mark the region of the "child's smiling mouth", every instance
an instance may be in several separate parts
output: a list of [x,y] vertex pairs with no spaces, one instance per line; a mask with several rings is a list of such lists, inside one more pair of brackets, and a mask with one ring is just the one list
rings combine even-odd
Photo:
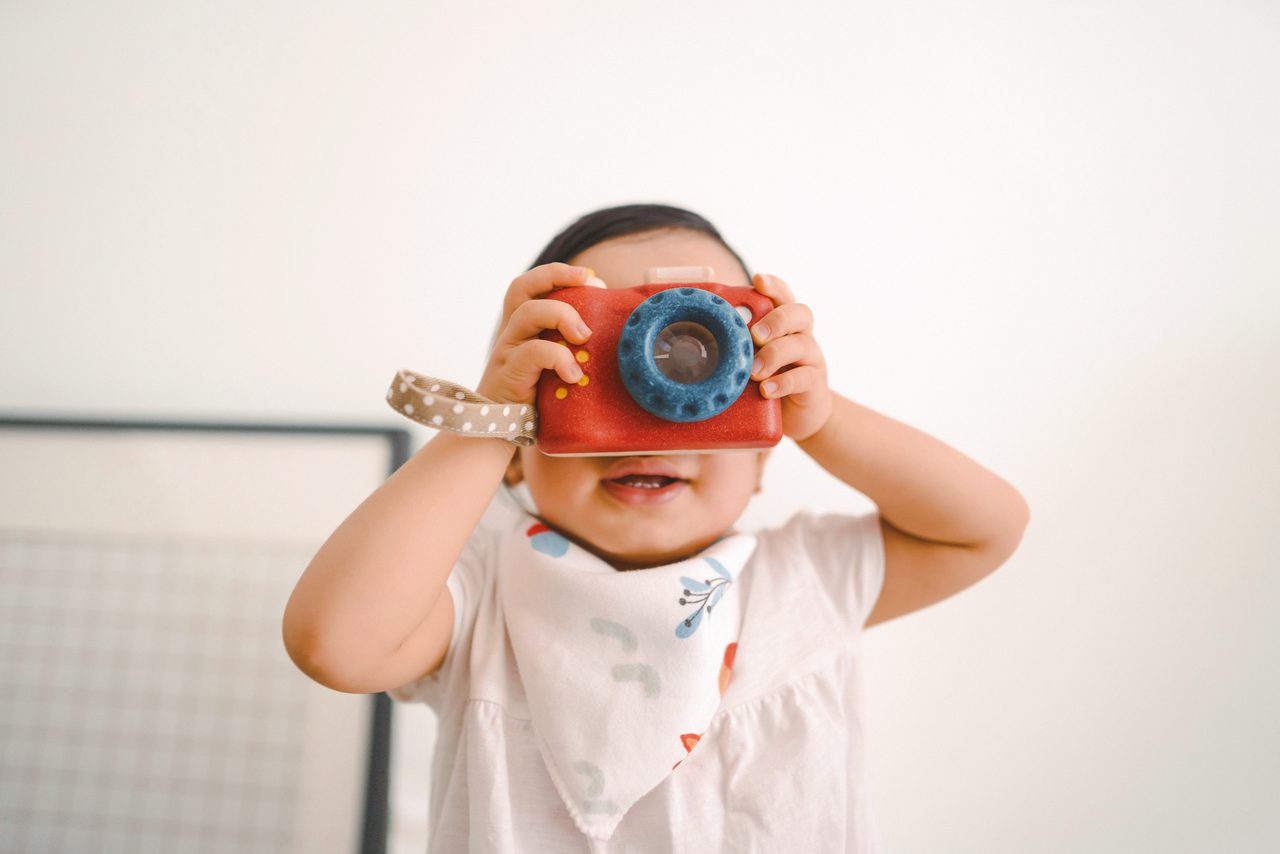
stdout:
[[646,458],[631,458],[621,461],[608,470],[600,481],[603,488],[619,502],[630,505],[654,505],[668,502],[685,489],[688,481],[672,463],[664,459],[650,457]]

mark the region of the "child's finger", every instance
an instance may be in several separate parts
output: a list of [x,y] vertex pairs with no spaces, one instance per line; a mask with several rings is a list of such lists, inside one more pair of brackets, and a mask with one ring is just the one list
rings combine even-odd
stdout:
[[508,364],[508,374],[514,385],[521,387],[534,387],[544,370],[554,370],[566,383],[576,383],[582,378],[583,373],[576,360],[572,351],[565,345],[543,339],[535,338],[525,341],[516,347]]
[[825,366],[825,359],[816,341],[811,335],[800,333],[778,338],[757,352],[750,377],[758,381],[770,376],[776,371],[789,365]]
[[524,340],[536,337],[544,330],[555,329],[566,339],[577,344],[585,343],[591,332],[575,308],[565,301],[553,299],[532,299],[517,306],[499,340],[506,345],[514,345]]
[[770,341],[792,333],[813,333],[814,314],[808,305],[794,302],[777,307],[750,328],[757,346]]
[[822,369],[811,365],[804,365],[790,369],[771,378],[760,384],[761,395],[767,398],[777,398],[785,396],[799,394],[819,388],[824,381]]
[[795,297],[787,283],[778,277],[769,274],[757,273],[752,279],[753,287],[758,291],[771,299],[777,305],[795,302]]
[[584,286],[607,287],[604,282],[594,275],[592,268],[571,265],[560,262],[553,262],[548,264],[540,265],[516,277],[510,284],[504,298],[502,324],[505,326],[509,318],[518,306],[529,300],[548,293],[556,287]]

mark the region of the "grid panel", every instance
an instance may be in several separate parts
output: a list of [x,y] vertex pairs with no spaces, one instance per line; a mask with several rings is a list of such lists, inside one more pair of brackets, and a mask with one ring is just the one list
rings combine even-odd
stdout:
[[172,854],[289,851],[300,801],[298,772],[306,727],[308,685],[284,652],[279,625],[293,580],[312,555],[307,548],[291,545],[0,531],[0,831],[0,852],[162,851]]

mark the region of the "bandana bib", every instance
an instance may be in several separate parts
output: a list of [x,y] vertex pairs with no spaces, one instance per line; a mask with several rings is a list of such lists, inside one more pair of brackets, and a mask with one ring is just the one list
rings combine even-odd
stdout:
[[498,592],[541,755],[557,790],[576,825],[587,836],[607,841],[631,806],[670,775],[693,748],[715,712],[731,672],[742,617],[735,582],[756,547],[755,534],[727,534],[694,557],[648,569],[620,571],[523,512],[499,546]]

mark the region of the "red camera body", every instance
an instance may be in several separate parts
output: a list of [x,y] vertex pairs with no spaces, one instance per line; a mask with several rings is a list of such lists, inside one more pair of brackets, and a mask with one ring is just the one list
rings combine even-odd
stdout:
[[[748,330],[775,307],[770,299],[752,288],[707,282],[649,284],[613,289],[586,287],[558,288],[545,296],[572,304],[593,333],[583,346],[567,342],[557,330],[543,330],[541,338],[565,344],[574,354],[584,375],[579,384],[565,382],[554,370],[544,370],[537,387],[538,450],[552,456],[671,454],[774,447],[782,437],[781,401],[762,397],[758,383],[749,379],[739,397],[717,414],[700,421],[675,421],[662,418],[641,407],[630,394],[620,374],[618,344],[625,323],[636,308],[655,293],[678,288],[696,288],[709,291],[729,303],[745,321]],[[750,312],[749,321],[742,307]]]

